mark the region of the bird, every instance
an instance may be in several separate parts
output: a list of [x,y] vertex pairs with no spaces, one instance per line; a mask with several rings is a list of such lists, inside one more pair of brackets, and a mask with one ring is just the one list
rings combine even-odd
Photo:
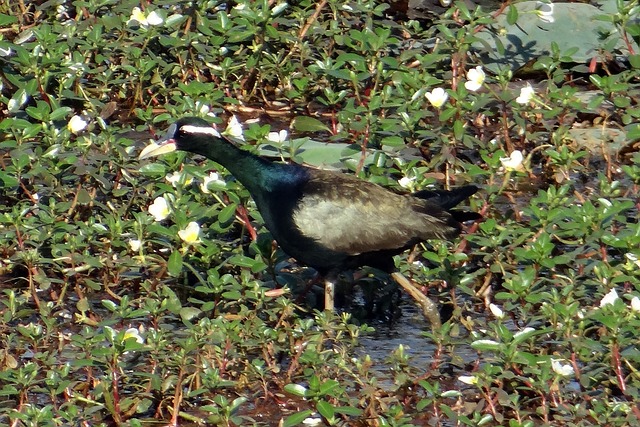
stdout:
[[204,119],[196,117],[182,117],[169,126],[165,137],[145,147],[138,156],[141,160],[180,150],[201,155],[223,166],[249,191],[264,221],[265,226],[282,250],[297,261],[314,269],[325,280],[325,310],[334,310],[334,284],[340,272],[367,266],[387,272],[418,301],[432,325],[439,326],[440,321],[435,304],[399,273],[395,271],[393,257],[428,239],[453,239],[463,231],[463,222],[482,218],[478,213],[451,209],[478,191],[476,185],[468,185],[452,190],[427,190],[403,194],[345,173],[311,168],[301,164],[275,162],[240,148],[223,136]]

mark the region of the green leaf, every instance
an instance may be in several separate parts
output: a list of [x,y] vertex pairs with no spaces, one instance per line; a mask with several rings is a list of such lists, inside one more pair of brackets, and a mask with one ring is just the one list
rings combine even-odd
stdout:
[[102,300],[101,302],[104,307],[109,310],[113,312],[116,310],[117,310],[117,306],[113,301],[109,300]]
[[243,296],[239,291],[235,290],[232,290],[224,292],[223,293],[222,295],[225,300],[240,300]]
[[90,306],[86,297],[84,297],[79,299],[77,305],[76,303],[76,307],[82,314],[90,309]]
[[236,211],[237,205],[233,203],[232,203],[221,209],[218,215],[218,221],[222,223],[225,223],[229,221],[234,215]]
[[387,136],[389,137],[385,137],[381,140],[382,145],[393,147],[401,147],[405,145],[405,143],[404,138],[403,138],[399,136]]
[[167,268],[170,275],[174,276],[178,276],[182,271],[183,259],[179,251],[174,250],[170,256],[168,261]]
[[526,340],[534,335],[541,333],[535,329],[531,328],[528,329],[524,329],[521,331],[514,334],[513,341],[514,344],[518,344]]
[[0,26],[3,27],[17,22],[18,21],[16,17],[11,15],[1,14],[0,15]]
[[293,124],[294,129],[301,132],[305,132],[330,131],[328,127],[318,119],[308,116],[299,116],[294,119]]
[[457,108],[456,108],[452,106],[445,108],[440,114],[439,119],[444,122],[448,121],[451,118],[458,112]]
[[309,418],[314,412],[311,410],[305,410],[291,415],[284,420],[283,427],[293,427],[297,426],[302,423],[305,419]]
[[244,397],[238,397],[232,401],[230,406],[229,408],[232,413],[236,412],[240,406],[246,402],[248,398]]
[[228,259],[229,263],[236,266],[248,268],[252,268],[256,262],[256,260],[252,258],[242,255],[235,255]]
[[185,321],[189,321],[195,317],[199,316],[201,314],[201,310],[195,307],[182,307],[180,311],[180,315],[183,320]]
[[461,140],[465,132],[465,128],[462,120],[455,120],[453,128],[454,132],[454,136],[457,140]]
[[162,163],[147,163],[138,170],[143,175],[154,177],[164,177],[166,174],[166,166]]
[[23,104],[27,102],[28,96],[27,92],[24,88],[20,88],[22,89],[17,90],[7,104],[9,113],[15,113],[20,110]]
[[328,402],[327,402],[323,400],[318,401],[318,402],[316,406],[317,412],[325,418],[330,421],[334,419],[335,413],[334,406]]
[[72,110],[70,107],[59,107],[52,111],[49,118],[50,120],[55,121],[65,119],[67,116]]
[[8,174],[2,171],[0,171],[0,180],[2,183],[2,187],[4,188],[17,186],[19,182],[17,178],[14,175]]
[[471,347],[477,350],[492,351],[497,351],[505,347],[503,344],[490,340],[477,340],[471,343]]
[[319,390],[320,394],[325,395],[332,395],[331,393],[338,387],[339,387],[340,383],[338,381],[329,379],[320,385],[320,389]]
[[512,5],[508,7],[507,18],[507,23],[510,25],[515,25],[518,19],[518,12],[517,8]]
[[35,107],[31,106],[27,107],[25,111],[26,111],[28,115],[39,121],[46,121],[47,117],[50,112],[50,107],[46,102],[42,101],[38,101]]
[[164,298],[163,303],[169,311],[175,314],[179,313],[182,307],[180,300],[172,289],[167,286],[162,286],[162,294]]
[[284,390],[289,393],[299,397],[306,397],[306,396],[308,390],[304,386],[297,384],[289,384],[285,385]]
[[90,194],[86,189],[82,188],[81,188],[77,194],[77,202],[82,205],[85,205],[90,203],[93,199]]
[[363,411],[361,409],[349,406],[345,406],[347,407],[342,407],[334,408],[335,412],[339,414],[347,415],[352,416],[359,416],[361,415]]
[[637,125],[637,124],[628,129],[626,136],[628,140],[633,142],[634,141],[640,139],[640,125]]
[[441,397],[446,398],[456,398],[462,396],[462,394],[460,391],[454,390],[450,390],[443,392],[441,395]]
[[319,377],[317,375],[313,375],[309,380],[309,388],[315,392],[316,392],[320,389],[320,385],[321,385]]

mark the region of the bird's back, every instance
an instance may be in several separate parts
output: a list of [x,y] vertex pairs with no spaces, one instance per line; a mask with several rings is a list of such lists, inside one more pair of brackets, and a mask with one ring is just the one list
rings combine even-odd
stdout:
[[[386,270],[392,256],[417,243],[431,238],[447,239],[456,236],[460,231],[460,223],[436,203],[445,199],[445,193],[434,193],[429,197],[419,197],[397,194],[380,186],[348,175],[296,166],[280,165],[288,168],[281,172],[282,181],[254,197],[267,226],[284,251],[296,259],[321,271],[325,271],[384,263]],[[296,174],[296,179],[290,179],[292,170]]]

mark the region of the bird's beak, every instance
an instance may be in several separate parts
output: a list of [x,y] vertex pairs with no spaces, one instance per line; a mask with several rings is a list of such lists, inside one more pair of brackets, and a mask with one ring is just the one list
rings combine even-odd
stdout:
[[176,151],[177,149],[176,144],[174,139],[169,138],[167,139],[163,139],[155,143],[151,143],[151,144],[145,147],[139,155],[138,159],[140,160]]

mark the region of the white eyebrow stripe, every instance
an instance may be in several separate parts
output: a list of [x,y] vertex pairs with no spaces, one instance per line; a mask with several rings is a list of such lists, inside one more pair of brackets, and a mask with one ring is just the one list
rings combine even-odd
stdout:
[[220,133],[212,127],[204,127],[189,125],[184,125],[180,127],[184,132],[192,134],[203,134],[210,135],[216,137],[221,137]]

